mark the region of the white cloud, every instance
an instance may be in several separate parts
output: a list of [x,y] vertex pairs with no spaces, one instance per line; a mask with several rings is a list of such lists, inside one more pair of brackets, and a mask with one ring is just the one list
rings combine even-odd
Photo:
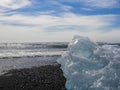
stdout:
[[119,0],[79,0],[82,1],[87,5],[93,7],[106,8],[114,8],[119,6]]
[[23,7],[31,4],[29,0],[0,0],[0,6],[1,10],[2,10],[6,9],[4,10],[9,9],[10,10],[11,9],[15,9],[22,8]]
[[[108,41],[112,42],[119,41],[120,37],[119,32],[120,34],[120,30],[118,29],[113,29],[115,30],[110,29],[109,32],[104,32],[103,28],[106,29],[114,24],[113,22],[116,21],[116,16],[118,15],[90,15],[92,16],[79,15],[71,13],[60,13],[62,14],[58,16],[46,15],[44,14],[50,14],[54,12],[55,11],[44,12],[40,12],[40,15],[36,16],[28,16],[20,14],[15,14],[15,12],[10,12],[13,13],[9,16],[4,15],[5,13],[4,14],[5,11],[10,10],[12,10],[24,7],[29,5],[32,3],[28,0],[0,0],[0,12],[4,12],[3,13],[0,13],[0,42],[9,41],[9,42],[24,41],[48,41],[69,41],[72,39],[73,35],[77,34],[90,37],[92,39],[96,41]],[[75,0],[80,3],[83,2],[86,6],[102,8],[112,8],[120,6],[118,5],[118,0]],[[74,7],[64,5],[56,1],[56,2],[53,0],[53,2],[51,1],[52,5],[60,6],[62,10],[69,12]],[[89,7],[85,8],[84,8],[85,7],[81,8],[88,11],[92,9],[89,9]],[[74,30],[69,30],[72,26]],[[76,1],[70,0],[68,0],[74,2]]]
[[20,24],[25,25],[23,24],[31,26],[33,25],[37,25],[41,27],[41,29],[45,30],[43,29],[56,26],[62,26],[60,25],[65,26],[65,25],[68,26],[76,26],[85,27],[87,29],[92,29],[94,30],[108,26],[113,24],[113,20],[114,21],[116,16],[114,15],[94,15],[90,16],[78,15],[73,14],[69,13],[70,14],[64,14],[61,16],[60,17],[56,16],[45,15],[35,16],[26,16],[18,14],[17,15],[7,16],[1,15],[0,18],[0,22],[2,25],[6,24],[11,25],[9,24],[14,24],[14,23],[18,25]]
[[88,8],[83,8],[85,7],[81,8],[82,10],[87,11],[92,11],[94,9]]
[[[93,39],[94,40],[98,41],[100,40],[112,41],[119,40],[116,38],[120,38],[119,34],[120,32],[119,30],[113,30],[108,32],[104,32],[101,28],[107,27],[113,25],[113,21],[117,20],[116,19],[116,15],[93,15],[91,16],[77,15],[70,13],[68,14],[62,14],[62,15],[58,17],[58,16],[43,15],[37,16],[26,16],[18,14],[16,15],[9,16],[5,16],[1,15],[0,18],[0,25],[1,29],[0,30],[0,41],[68,41],[74,36],[72,35],[78,34],[87,36]],[[63,29],[65,29],[65,30],[57,30],[55,33],[53,29],[52,33],[51,31],[51,26],[54,30],[56,28],[56,26],[62,26]],[[76,28],[74,30],[70,31],[69,30],[69,26],[80,26]],[[23,25],[36,25],[33,27],[28,27]],[[19,24],[21,24],[24,26],[19,26]],[[10,25],[13,23],[15,23],[14,25]],[[15,26],[15,24],[18,24],[18,26]],[[49,29],[46,31],[44,30]],[[68,28],[66,28],[67,26]],[[64,27],[65,25],[65,28]],[[111,37],[113,38],[110,38]]]
[[41,42],[48,41],[46,42],[57,41],[61,42],[64,41],[71,41],[74,35],[80,35],[89,37],[91,40],[96,41],[112,42],[120,42],[120,29],[115,29],[108,32],[106,32],[98,30],[92,31],[92,30],[87,32],[75,31],[67,31],[51,32],[45,32],[40,30],[40,27],[36,27],[30,28],[26,27],[22,28],[24,27],[10,26],[3,27],[5,26],[0,26],[2,29],[0,31],[0,42]]

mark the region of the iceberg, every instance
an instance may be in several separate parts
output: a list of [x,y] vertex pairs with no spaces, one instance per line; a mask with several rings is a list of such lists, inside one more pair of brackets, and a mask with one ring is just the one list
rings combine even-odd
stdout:
[[80,36],[74,36],[73,40],[71,42],[68,46],[67,52],[64,53],[61,58],[56,61],[60,64],[61,64],[61,68],[66,79],[66,85],[65,85],[67,90],[120,90],[120,48],[116,48],[115,46],[111,45],[101,45],[101,46],[96,43],[92,42],[89,38]]

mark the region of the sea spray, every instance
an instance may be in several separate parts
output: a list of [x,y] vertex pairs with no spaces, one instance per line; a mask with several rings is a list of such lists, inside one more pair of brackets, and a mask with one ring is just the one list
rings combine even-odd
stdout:
[[120,48],[116,48],[115,46],[109,45],[104,45],[100,46],[93,42],[88,38],[87,37],[75,36],[72,41],[69,45],[68,48],[68,52],[64,53],[61,58],[56,61],[61,64],[61,68],[63,71],[64,75],[66,78],[67,79],[66,83],[65,87],[66,85],[67,90],[120,90]]

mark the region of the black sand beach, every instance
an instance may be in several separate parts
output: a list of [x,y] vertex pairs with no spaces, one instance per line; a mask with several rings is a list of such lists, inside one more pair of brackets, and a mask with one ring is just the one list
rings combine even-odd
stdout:
[[58,64],[56,65],[49,65],[43,66],[24,69],[19,69],[11,70],[6,73],[5,74],[0,76],[0,90],[66,90],[65,87],[65,85],[66,79],[64,78],[62,70],[60,69],[60,65]]

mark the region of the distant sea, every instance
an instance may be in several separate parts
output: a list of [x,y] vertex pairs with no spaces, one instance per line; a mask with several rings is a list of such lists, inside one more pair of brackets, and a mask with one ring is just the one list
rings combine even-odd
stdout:
[[13,69],[28,68],[35,67],[43,65],[51,64],[55,64],[57,63],[56,60],[60,57],[62,53],[66,52],[67,47],[68,43],[66,42],[48,42],[46,43],[0,43],[0,74],[4,74],[7,71]]

